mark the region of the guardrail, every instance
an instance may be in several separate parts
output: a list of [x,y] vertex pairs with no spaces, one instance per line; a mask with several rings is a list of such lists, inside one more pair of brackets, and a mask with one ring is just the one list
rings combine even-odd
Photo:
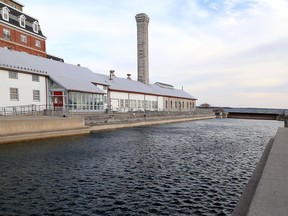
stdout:
[[75,114],[82,113],[87,113],[104,112],[104,107],[103,105],[99,105],[91,107],[86,105],[75,107],[74,105],[58,107],[46,105],[40,105],[30,104],[32,105],[12,106],[0,107],[0,116],[53,116],[71,116]]

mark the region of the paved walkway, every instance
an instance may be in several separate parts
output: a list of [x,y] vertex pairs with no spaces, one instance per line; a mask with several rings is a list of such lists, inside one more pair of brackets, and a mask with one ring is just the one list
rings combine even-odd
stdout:
[[263,173],[256,190],[249,209],[247,216],[288,216],[288,128],[279,128],[275,137],[273,145],[264,168]]
[[[246,215],[245,216],[288,216],[288,128],[279,128],[274,140],[271,140],[259,163],[244,192],[232,216]],[[270,151],[270,146],[272,146]]]

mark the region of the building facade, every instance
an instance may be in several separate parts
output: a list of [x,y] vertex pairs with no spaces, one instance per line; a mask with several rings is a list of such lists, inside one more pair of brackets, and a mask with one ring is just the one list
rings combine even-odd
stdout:
[[24,13],[23,10],[24,5],[14,0],[1,0],[0,3],[0,47],[28,53],[34,55],[45,57],[47,56],[46,51],[46,38],[43,34],[40,27],[38,20]]
[[25,112],[29,109],[31,109],[36,106],[40,107],[41,106],[43,110],[47,104],[47,82],[48,78],[47,74],[41,72],[31,71],[23,68],[21,69],[15,68],[10,65],[6,65],[0,64],[0,78],[1,82],[0,89],[1,94],[0,95],[0,115],[4,115],[4,112],[10,112],[17,113]]

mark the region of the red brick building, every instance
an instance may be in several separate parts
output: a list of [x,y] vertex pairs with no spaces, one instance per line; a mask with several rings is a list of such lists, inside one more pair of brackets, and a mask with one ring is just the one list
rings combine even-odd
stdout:
[[24,5],[15,0],[0,0],[0,47],[2,47],[39,56],[47,57],[46,50],[46,38],[43,34],[40,27],[38,20],[24,13],[23,10]]

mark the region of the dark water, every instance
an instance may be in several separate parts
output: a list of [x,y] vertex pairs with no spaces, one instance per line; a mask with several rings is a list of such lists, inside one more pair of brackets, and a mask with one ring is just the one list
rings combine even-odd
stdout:
[[95,133],[89,136],[85,136],[45,140],[6,145],[0,145],[0,215],[230,215],[263,152],[267,143],[271,137],[275,135],[277,128],[283,126],[283,122],[227,119],[208,120],[149,127],[141,127],[107,132]]

